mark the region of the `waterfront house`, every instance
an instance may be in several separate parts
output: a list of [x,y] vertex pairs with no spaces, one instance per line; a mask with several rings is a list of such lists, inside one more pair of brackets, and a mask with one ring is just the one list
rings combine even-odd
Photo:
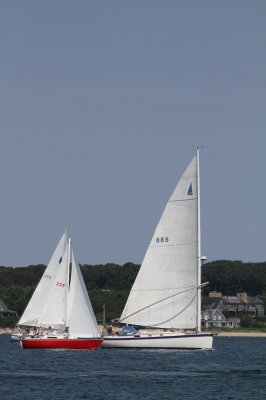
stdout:
[[2,299],[0,297],[0,318],[2,318],[12,316],[17,316],[17,311],[9,310],[8,308]]
[[231,315],[235,315],[240,312],[245,312],[254,316],[264,317],[264,304],[262,300],[257,296],[248,296],[246,292],[236,293],[236,296],[222,296],[223,303],[225,312],[226,311]]
[[223,299],[221,294],[216,292],[214,294],[208,297],[202,297],[202,328],[235,328],[240,326],[240,318],[226,318],[223,313],[224,309]]

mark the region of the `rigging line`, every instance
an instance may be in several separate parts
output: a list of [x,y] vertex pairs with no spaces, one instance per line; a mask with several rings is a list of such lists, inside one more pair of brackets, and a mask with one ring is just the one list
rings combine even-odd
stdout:
[[[166,297],[167,298],[162,299],[151,304],[142,308],[127,316],[119,320],[119,322],[122,322],[127,319],[139,313],[144,310],[162,302],[171,298],[189,291],[193,289],[198,289],[198,286],[196,285],[190,288]],[[202,287],[206,285],[208,283],[204,283],[199,286]]]
[[[161,289],[163,288],[153,289],[131,289],[131,292],[140,292],[151,291],[155,291],[176,290],[182,290],[187,291],[191,289],[198,288],[198,286],[194,286],[196,285],[193,286],[184,288],[176,288],[176,287]],[[205,282],[201,284],[200,287],[203,287],[209,284],[209,282]],[[179,292],[182,293],[184,292]]]
[[187,291],[191,289],[193,289],[197,287],[197,286],[193,285],[195,286],[186,287],[182,287],[184,288],[180,287],[178,288],[174,287],[162,289],[161,288],[155,289],[157,288],[151,289],[133,289],[130,291],[139,292],[153,291],[157,291],[161,290],[159,291],[172,290],[182,290],[182,292],[179,293],[183,293],[183,291]]
[[193,197],[195,198],[183,199],[169,200],[168,203],[180,202],[184,202],[189,201],[197,200],[197,197]]
[[176,317],[183,313],[193,302],[195,300],[197,293],[195,293],[195,294],[191,300],[186,306],[185,308],[184,308],[176,314],[174,315],[170,318],[168,320],[162,321],[161,322],[156,324],[156,323],[148,325],[145,325],[145,327],[152,327],[164,324],[172,320]]

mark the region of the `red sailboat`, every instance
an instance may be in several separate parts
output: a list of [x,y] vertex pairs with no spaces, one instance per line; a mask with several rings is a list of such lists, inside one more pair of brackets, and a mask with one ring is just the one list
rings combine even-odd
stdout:
[[21,338],[21,346],[25,349],[77,349],[88,350],[97,349],[103,341],[100,334],[87,291],[80,269],[79,265],[76,261],[70,239],[68,241],[65,231],[37,287],[18,324],[24,327],[31,327],[31,333]]

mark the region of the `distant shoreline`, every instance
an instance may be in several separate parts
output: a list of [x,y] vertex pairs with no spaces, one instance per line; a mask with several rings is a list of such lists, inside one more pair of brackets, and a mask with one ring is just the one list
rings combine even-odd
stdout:
[[237,332],[233,331],[234,332],[225,331],[227,332],[220,332],[216,335],[220,336],[229,337],[235,336],[233,337],[266,337],[266,332],[259,332],[255,331],[245,332],[240,332],[242,331]]
[[[232,331],[233,332],[227,331],[223,331],[221,332],[217,332],[217,336],[230,337],[266,337],[266,332],[252,331],[246,332],[248,331],[238,331],[240,332]],[[0,328],[0,335],[3,334],[12,334],[17,333],[23,331],[18,328]],[[99,326],[100,330],[101,332],[101,326]]]

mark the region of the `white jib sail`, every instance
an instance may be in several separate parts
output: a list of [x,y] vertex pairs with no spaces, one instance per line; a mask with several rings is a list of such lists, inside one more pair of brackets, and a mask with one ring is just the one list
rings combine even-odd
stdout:
[[176,187],[165,208],[146,253],[139,272],[133,286],[120,319],[120,322],[150,327],[189,329],[197,327],[197,297],[198,275],[198,242],[197,238],[198,230],[198,214],[197,199],[198,195],[197,180],[197,156],[195,156],[185,171]]
[[18,323],[18,325],[31,326],[40,326],[40,317],[42,313],[54,280],[57,272],[58,267],[60,264],[67,245],[67,238],[66,233],[64,233],[55,250],[48,265],[47,266],[44,273],[35,290],[25,310]]
[[79,265],[76,261],[73,251],[72,252],[72,266],[70,287],[68,297],[68,317],[67,324],[69,328],[69,333],[79,337],[99,337],[100,335],[95,317],[88,294],[80,269]]

